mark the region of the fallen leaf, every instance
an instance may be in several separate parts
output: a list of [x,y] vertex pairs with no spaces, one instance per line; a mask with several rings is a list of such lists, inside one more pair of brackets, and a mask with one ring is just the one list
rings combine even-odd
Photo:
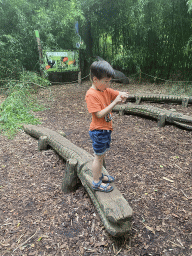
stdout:
[[143,224],[145,221],[144,217],[142,220]]
[[174,182],[174,181],[169,179],[165,177],[162,178],[165,180],[166,180],[170,182]]
[[86,250],[90,253],[95,253],[97,251],[94,249],[90,249],[86,248]]
[[146,229],[148,229],[150,231],[154,234],[155,234],[155,232],[153,228],[146,225],[145,224]]
[[67,248],[68,244],[66,243],[65,243],[61,245],[60,248],[61,249]]
[[100,242],[99,242],[95,244],[96,247],[105,246],[106,242],[104,241]]
[[80,252],[83,256],[84,252],[84,248],[82,247],[80,247]]
[[13,243],[11,246],[11,248],[15,248],[16,247],[16,243]]
[[36,255],[36,251],[32,252],[28,252],[30,253],[27,255],[31,256]]
[[2,246],[7,247],[11,245],[9,244],[3,244],[1,243]]
[[179,218],[179,216],[173,213],[172,214],[173,216],[177,218]]
[[20,250],[24,250],[25,249],[27,245],[23,245],[25,246],[21,246],[20,249]]
[[50,236],[46,235],[41,235],[42,238],[48,238]]

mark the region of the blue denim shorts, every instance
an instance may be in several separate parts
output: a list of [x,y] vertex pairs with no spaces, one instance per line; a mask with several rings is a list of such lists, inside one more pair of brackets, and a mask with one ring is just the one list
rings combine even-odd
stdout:
[[92,130],[94,131],[89,131],[90,139],[91,137],[93,149],[96,155],[103,155],[106,151],[106,150],[110,148],[111,136],[111,130]]

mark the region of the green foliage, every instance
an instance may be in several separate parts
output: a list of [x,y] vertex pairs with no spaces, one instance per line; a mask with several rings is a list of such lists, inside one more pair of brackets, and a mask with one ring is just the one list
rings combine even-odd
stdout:
[[[142,71],[151,75],[155,76],[160,73],[162,79],[168,79],[171,73],[178,70],[188,70],[191,66],[191,59],[192,55],[191,48],[191,42],[190,38],[192,33],[191,19],[192,15],[188,11],[187,2],[182,0],[161,0],[157,1],[151,0],[126,0],[114,1],[102,0],[104,1],[83,0],[82,5],[87,22],[87,30],[89,30],[88,37],[84,39],[89,47],[89,51],[92,56],[99,56],[114,63],[120,70],[124,70],[130,74],[135,71],[135,66],[140,67]],[[112,42],[107,41],[110,37]]]
[[[14,91],[20,88],[19,84],[20,85],[22,85],[22,87],[29,88],[32,93],[35,93],[38,89],[40,87],[46,87],[50,85],[50,84],[49,80],[44,77],[39,76],[37,73],[29,71],[25,71],[23,70],[22,72],[18,73],[18,80],[6,80],[2,82],[2,87],[1,85],[0,92],[1,92],[8,96],[9,95]],[[7,82],[5,84],[5,81],[9,81]]]
[[34,0],[29,1],[21,0],[15,1],[4,0],[0,2],[0,15],[1,19],[0,28],[0,52],[1,56],[0,69],[0,77],[1,79],[5,78],[18,79],[18,75],[21,71],[24,68],[31,71],[35,71],[39,70],[39,64],[37,46],[34,34],[34,30],[39,30],[42,45],[44,49],[49,48],[53,50],[62,49],[71,49],[75,47],[76,43],[79,39],[75,31],[75,23],[77,20],[82,23],[84,18],[80,6],[79,8],[80,3],[75,0],[68,1]]
[[[21,83],[16,86],[17,88],[18,89],[11,93],[11,95],[7,97],[7,98],[2,104],[0,107],[0,115],[1,113],[0,122],[0,129],[2,133],[10,137],[13,137],[16,133],[22,126],[23,124],[28,123],[35,124],[40,123],[38,119],[34,117],[31,111],[38,110],[37,105],[32,99],[31,101],[30,95],[27,89],[22,87]],[[18,87],[20,87],[19,91]]]
[[18,130],[22,128],[22,125],[28,123],[33,124],[37,124],[41,121],[33,115],[33,112],[43,110],[44,108],[37,100],[34,93],[34,84],[40,84],[40,86],[45,86],[48,82],[40,77],[36,74],[31,72],[23,72],[20,76],[20,81],[18,82],[11,81],[4,87],[8,96],[4,102],[0,106],[0,131],[4,134],[11,138],[16,134]]
[[127,71],[130,75],[130,73],[136,73],[137,71],[138,64],[137,63],[137,59],[133,58],[136,57],[130,52],[132,51],[126,51],[125,53],[121,53],[114,55],[111,63],[114,68],[120,70],[121,70],[126,73]]
[[189,12],[191,12],[192,10],[192,0],[188,0],[187,3]]
[[[0,75],[1,79],[9,77],[10,78],[18,79],[19,74],[21,71],[21,63],[19,59],[18,58],[18,47],[19,43],[17,39],[14,36],[4,34],[0,36],[0,53],[1,57],[0,68]],[[1,85],[1,80],[0,83]]]
[[39,31],[43,49],[55,50],[75,48],[79,38],[75,30],[75,22],[79,22],[79,29],[82,40],[85,44],[80,49],[84,49],[81,55],[84,67],[89,70],[90,61],[93,56],[100,56],[112,63],[121,70],[130,75],[135,72],[137,66],[144,72],[155,76],[160,75],[162,79],[169,79],[170,74],[179,70],[190,70],[191,66],[192,52],[191,48],[192,36],[192,14],[191,10],[192,4],[192,0],[161,0],[157,1],[151,0],[121,0],[117,1],[111,0],[72,0],[68,1],[50,0],[32,0],[28,1],[24,0],[4,0],[0,2],[0,15],[1,19],[0,28],[0,52],[1,56],[0,67],[0,78],[19,79],[19,75],[23,68],[31,71],[35,71],[39,70],[39,64],[37,47],[34,34],[34,29]]
[[34,72],[28,71],[22,71],[24,72],[20,73],[20,81],[24,82],[23,83],[23,84],[27,84],[28,86],[32,85],[30,86],[36,87],[35,85],[42,87],[45,87],[50,85],[50,84],[49,80],[45,77],[41,76]]
[[75,30],[75,24],[76,20],[83,22],[84,18],[81,11],[79,2],[74,0],[70,1],[61,1],[57,0],[53,1],[48,0],[43,4],[35,6],[35,12],[32,17],[32,21],[35,25],[35,29],[39,30],[42,43],[44,49],[47,48],[54,50],[57,49],[73,49],[77,41]]

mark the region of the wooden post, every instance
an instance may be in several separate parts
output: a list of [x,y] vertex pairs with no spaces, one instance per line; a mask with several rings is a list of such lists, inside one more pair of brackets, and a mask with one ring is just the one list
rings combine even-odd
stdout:
[[78,85],[81,85],[81,71],[79,71],[78,76]]
[[47,136],[40,136],[40,137],[38,141],[38,149],[39,151],[43,150],[47,150],[48,146]]
[[79,66],[78,79],[78,85],[80,86],[82,82],[81,77],[81,52],[79,48]]
[[35,30],[35,34],[37,42],[38,51],[39,53],[39,57],[40,71],[41,76],[43,76],[43,72],[42,65],[44,63],[43,60],[43,56],[41,44],[38,30]]
[[78,163],[76,159],[68,159],[66,163],[66,168],[62,184],[62,190],[64,193],[68,193],[74,191],[76,187],[78,179],[77,172],[77,165]]
[[188,106],[189,98],[190,97],[185,97],[182,101],[182,105],[183,107],[187,107]]
[[136,96],[136,104],[139,105],[141,101],[141,96]]
[[120,110],[119,113],[120,116],[123,116],[125,112],[124,110]]
[[141,82],[141,70],[140,68],[139,80],[139,85]]
[[158,124],[157,122],[158,127],[164,127],[165,125],[166,118],[165,114],[160,114],[158,117]]

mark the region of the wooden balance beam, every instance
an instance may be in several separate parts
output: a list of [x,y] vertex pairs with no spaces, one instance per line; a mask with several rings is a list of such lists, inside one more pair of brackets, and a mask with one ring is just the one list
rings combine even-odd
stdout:
[[[93,158],[89,153],[75,145],[59,133],[43,127],[32,125],[24,125],[24,131],[28,134],[38,139],[38,150],[46,150],[48,146],[54,149],[66,162],[66,169],[63,180],[62,184],[62,188],[63,192],[67,193],[76,189],[78,178],[87,191],[93,203],[96,208],[101,219],[108,233],[114,236],[121,236],[127,233],[131,229],[131,225],[132,209],[128,203],[120,192],[113,183],[114,190],[108,193],[101,192],[92,190],[92,174],[91,170]],[[104,167],[102,169],[103,174],[109,175]]]

